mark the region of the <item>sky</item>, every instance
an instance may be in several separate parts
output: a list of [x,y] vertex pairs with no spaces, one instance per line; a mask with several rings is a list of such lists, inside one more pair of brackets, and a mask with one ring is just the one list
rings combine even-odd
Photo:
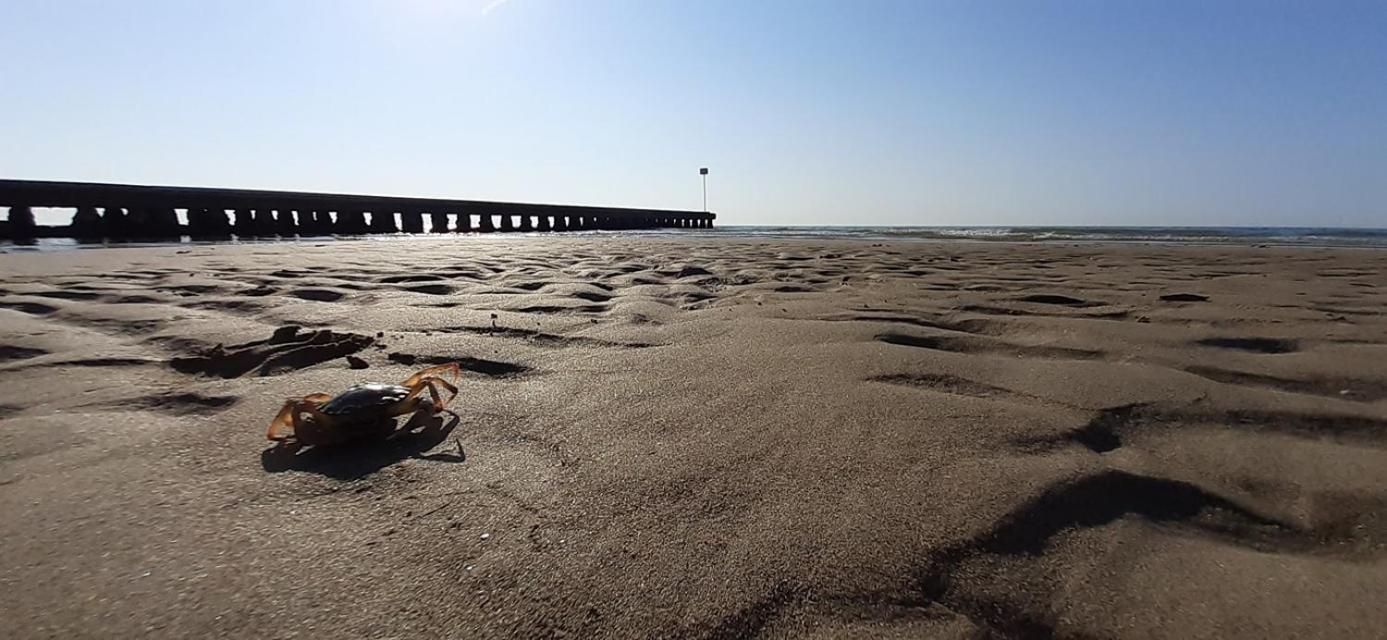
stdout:
[[1134,225],[1387,226],[1387,2],[1160,0],[949,1],[537,0],[5,0],[0,3],[0,177],[702,209],[699,167],[709,166],[708,205],[722,224],[803,225]]

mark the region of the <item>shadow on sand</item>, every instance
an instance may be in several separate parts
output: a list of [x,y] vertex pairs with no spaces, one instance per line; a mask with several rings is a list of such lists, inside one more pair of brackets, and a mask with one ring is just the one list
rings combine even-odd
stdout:
[[263,468],[268,472],[275,473],[292,470],[316,473],[341,480],[354,480],[363,478],[408,458],[454,463],[464,462],[467,458],[459,442],[455,452],[426,453],[444,442],[460,422],[460,417],[449,410],[442,414],[419,420],[414,418],[397,430],[389,431],[381,438],[328,447],[306,447],[278,444],[262,452],[261,460]]

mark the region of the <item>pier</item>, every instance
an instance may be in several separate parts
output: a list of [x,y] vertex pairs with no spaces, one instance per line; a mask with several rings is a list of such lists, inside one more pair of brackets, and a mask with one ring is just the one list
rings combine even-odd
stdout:
[[[0,206],[8,209],[7,221],[0,228],[0,239],[23,240],[44,237],[63,237],[92,240],[256,237],[424,233],[426,215],[433,233],[514,231],[543,232],[672,228],[711,229],[716,215],[710,212],[321,193],[18,180],[0,180]],[[63,208],[73,210],[70,225],[36,225],[34,208]]]

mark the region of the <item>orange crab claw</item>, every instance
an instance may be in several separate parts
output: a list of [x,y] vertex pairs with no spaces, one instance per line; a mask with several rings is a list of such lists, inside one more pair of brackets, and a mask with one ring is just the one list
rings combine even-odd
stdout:
[[295,415],[306,409],[315,409],[322,403],[332,398],[328,394],[311,394],[300,399],[289,398],[269,425],[267,439],[274,441],[286,441],[295,435]]

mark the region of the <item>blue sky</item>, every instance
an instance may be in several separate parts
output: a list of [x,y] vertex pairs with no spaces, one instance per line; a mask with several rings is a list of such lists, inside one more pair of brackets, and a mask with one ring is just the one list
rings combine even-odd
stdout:
[[1387,2],[1153,1],[898,2],[581,0],[254,0],[144,1],[5,0],[0,6],[0,177],[286,189],[699,209],[698,166],[711,166],[709,206],[732,224],[1030,224],[1387,226]]

